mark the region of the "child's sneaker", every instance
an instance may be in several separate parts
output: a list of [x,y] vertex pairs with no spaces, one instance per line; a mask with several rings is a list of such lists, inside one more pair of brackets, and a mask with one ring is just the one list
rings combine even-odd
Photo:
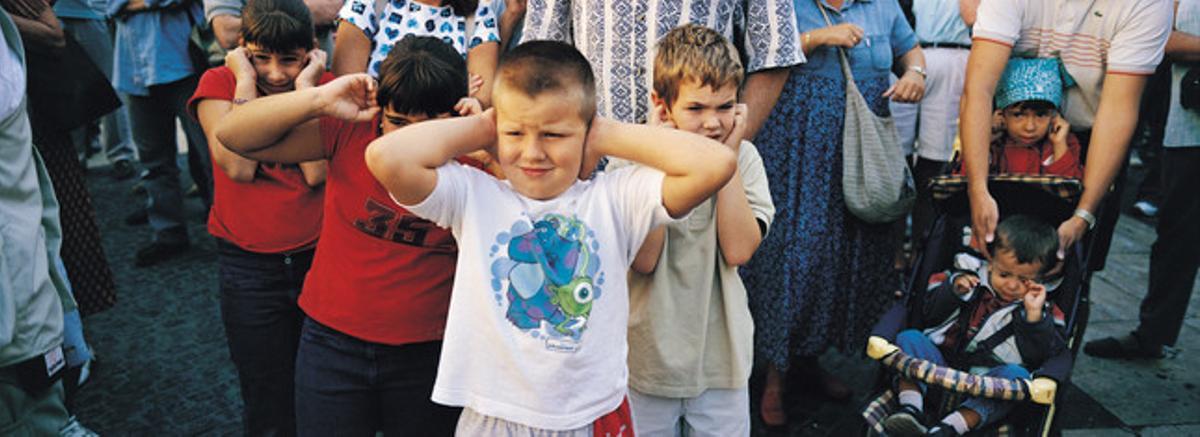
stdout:
[[882,424],[887,435],[904,437],[909,436],[913,437],[926,435],[929,431],[925,424],[924,415],[921,411],[910,405],[901,405],[898,411],[885,418]]
[[943,423],[930,429],[926,435],[926,436],[937,437],[956,437],[959,435],[954,428]]
[[100,435],[82,425],[75,416],[71,416],[66,424],[61,428],[59,433],[60,437],[98,437]]

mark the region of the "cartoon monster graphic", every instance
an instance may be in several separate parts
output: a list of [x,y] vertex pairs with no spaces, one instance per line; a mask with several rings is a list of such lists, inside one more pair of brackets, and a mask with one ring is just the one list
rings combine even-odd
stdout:
[[[514,225],[514,234],[507,242],[506,258],[497,259],[492,273],[507,283],[503,293],[509,305],[505,315],[514,326],[525,331],[538,332],[550,336],[578,339],[584,330],[595,300],[600,292],[593,279],[599,268],[599,259],[593,255],[597,244],[589,241],[591,235],[584,224],[575,219],[553,214],[534,222],[531,230],[526,224],[522,233],[520,227]],[[494,280],[495,289],[500,284]],[[543,322],[549,328],[543,330]]]

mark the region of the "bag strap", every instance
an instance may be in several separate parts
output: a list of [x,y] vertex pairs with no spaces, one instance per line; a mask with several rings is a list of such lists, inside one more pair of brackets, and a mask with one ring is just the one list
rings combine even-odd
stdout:
[[[843,47],[837,47],[837,51],[838,51],[843,73],[848,83],[853,83],[854,79],[852,73],[845,50]],[[827,12],[821,2],[821,0],[813,0],[817,8],[821,13],[827,25],[831,27],[834,26]]]

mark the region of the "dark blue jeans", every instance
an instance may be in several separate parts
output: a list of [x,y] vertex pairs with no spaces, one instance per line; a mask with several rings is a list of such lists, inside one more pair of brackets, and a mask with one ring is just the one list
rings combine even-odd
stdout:
[[303,315],[297,304],[305,276],[312,262],[313,253],[311,249],[290,254],[259,254],[246,251],[228,242],[217,239],[220,276],[220,296],[221,312],[232,360],[237,368],[244,406],[243,415],[245,434],[249,436],[290,436],[296,433],[294,405],[294,366]]
[[[946,361],[941,352],[933,342],[919,330],[911,329],[898,333],[896,345],[908,355],[926,360],[936,364],[946,366]],[[981,427],[994,423],[1008,414],[1016,404],[1014,402],[976,397],[969,397],[960,407],[969,409],[979,414],[982,422],[976,427]],[[1013,364],[1005,364],[991,369],[984,375],[1008,379],[1030,379],[1030,373],[1021,366]],[[921,387],[925,390],[925,384],[918,382]]]
[[441,348],[441,341],[394,346],[368,342],[344,334],[307,318],[303,326],[296,364],[296,402],[297,424],[300,435],[321,436],[374,436],[376,431],[382,430],[385,436],[452,436],[461,409],[437,405],[430,400]]

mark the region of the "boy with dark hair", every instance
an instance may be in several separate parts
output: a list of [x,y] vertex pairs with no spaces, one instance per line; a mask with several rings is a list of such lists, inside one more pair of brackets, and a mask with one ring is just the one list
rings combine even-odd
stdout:
[[[899,333],[896,343],[906,354],[942,365],[968,365],[972,373],[1011,379],[1029,379],[1030,371],[1066,348],[1062,311],[1047,299],[1047,287],[1038,281],[1057,263],[1058,240],[1055,228],[1035,217],[1015,215],[999,223],[990,263],[967,252],[956,255],[954,269],[931,277],[922,319],[934,323],[923,330],[910,329]],[[1003,418],[1014,406],[1013,402],[976,398],[970,398],[931,429],[927,429],[922,411],[924,384],[901,378],[897,384],[900,410],[884,420],[883,425],[889,435],[960,435]]]
[[314,33],[309,11],[300,0],[251,0],[244,10],[239,47],[227,53],[225,66],[210,69],[202,76],[188,110],[197,117],[206,135],[213,164],[214,198],[208,221],[208,231],[217,239],[221,310],[231,358],[237,368],[244,407],[244,433],[249,436],[295,434],[294,389],[294,365],[303,315],[297,303],[320,230],[326,163],[320,160],[295,164],[284,164],[246,159],[226,149],[214,134],[216,125],[234,106],[267,95],[311,87],[334,78],[324,71],[325,52],[314,50]]
[[[432,400],[465,408],[456,432],[460,435],[617,435],[632,431],[627,402],[626,334],[629,309],[626,275],[637,249],[650,229],[685,215],[724,186],[736,169],[732,151],[717,141],[680,130],[619,123],[595,116],[594,83],[588,62],[573,46],[540,40],[518,46],[502,60],[494,92],[494,108],[479,115],[412,126],[376,140],[367,150],[367,165],[399,205],[452,230],[461,247],[447,327],[445,347]],[[483,172],[450,162],[453,157],[484,148],[495,155],[508,180],[500,182]],[[590,180],[580,180],[603,154],[643,164],[600,173]]]
[[[749,436],[750,427],[748,380],[752,366],[754,327],[747,301],[747,292],[736,269],[751,258],[773,220],[774,210],[762,161],[754,145],[742,139],[746,127],[745,106],[737,103],[744,72],[736,49],[716,31],[697,25],[685,25],[670,31],[658,44],[654,67],[653,118],[668,127],[699,134],[718,141],[737,154],[738,168],[733,177],[713,196],[696,207],[688,220],[659,227],[649,234],[635,258],[629,280],[631,310],[629,328],[630,401],[638,435],[679,435],[682,428],[688,435]],[[623,165],[626,161],[613,161],[609,169]]]
[[[249,159],[288,163],[325,159],[329,161],[321,236],[298,304],[305,313],[296,360],[296,413],[300,435],[370,435],[381,429],[385,435],[451,435],[459,410],[433,404],[429,399],[440,353],[457,249],[450,233],[396,205],[367,169],[363,154],[370,140],[406,125],[479,109],[465,100],[467,86],[464,60],[451,48],[431,37],[410,37],[397,44],[381,68],[382,88],[366,74],[345,75],[324,85],[260,98],[237,106],[217,125],[216,138],[225,146]],[[426,100],[432,89],[446,97]]]

